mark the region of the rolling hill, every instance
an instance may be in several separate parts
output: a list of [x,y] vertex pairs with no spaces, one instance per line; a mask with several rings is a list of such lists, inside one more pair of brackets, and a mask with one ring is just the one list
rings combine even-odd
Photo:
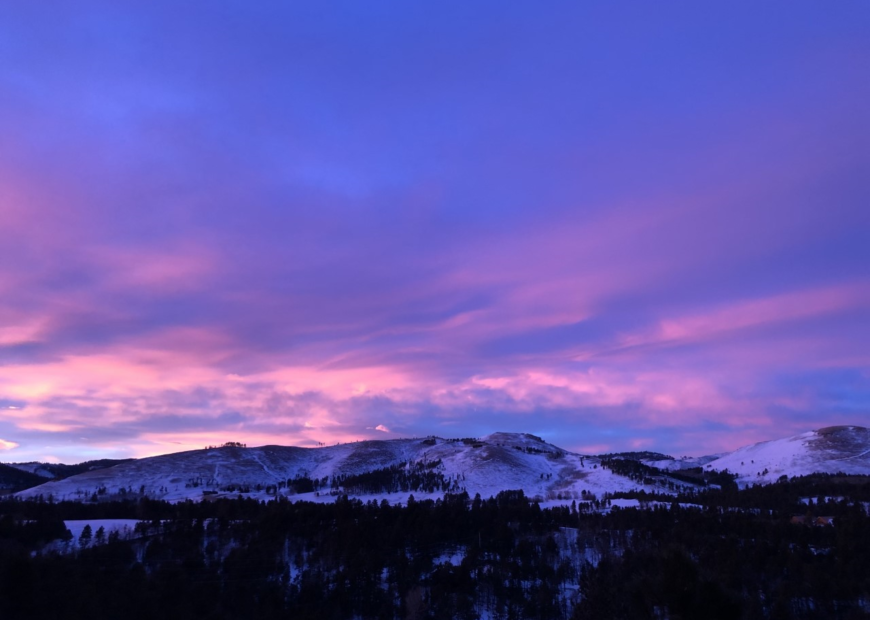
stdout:
[[[573,454],[528,434],[495,433],[479,439],[451,440],[437,438],[364,441],[320,448],[303,448],[272,445],[252,448],[226,446],[145,458],[49,482],[18,493],[20,497],[50,496],[56,499],[89,500],[121,496],[141,495],[175,501],[225,495],[263,497],[276,494],[327,502],[334,494],[347,493],[404,501],[411,491],[421,496],[438,496],[448,491],[465,491],[487,497],[503,490],[522,489],[529,495],[544,500],[575,499],[579,500],[609,491],[638,488],[638,484],[599,466],[599,458]],[[425,472],[427,482],[414,491],[413,483]],[[386,480],[379,488],[376,480]]]

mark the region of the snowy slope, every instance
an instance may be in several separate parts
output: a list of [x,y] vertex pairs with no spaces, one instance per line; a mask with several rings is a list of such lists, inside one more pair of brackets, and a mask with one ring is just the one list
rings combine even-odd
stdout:
[[699,457],[684,457],[677,459],[670,458],[658,460],[646,459],[642,459],[641,463],[667,471],[678,471],[698,467],[702,467],[728,453],[718,454]]
[[[545,500],[580,500],[589,492],[600,498],[604,492],[644,488],[637,483],[599,467],[597,458],[572,454],[528,434],[496,433],[470,442],[436,438],[368,441],[318,448],[267,446],[253,448],[221,447],[151,457],[46,483],[19,493],[20,497],[52,496],[56,500],[88,500],[96,493],[98,497],[138,496],[142,494],[171,501],[196,500],[217,495],[236,496],[240,493],[256,497],[266,497],[265,488],[302,475],[313,479],[362,473],[403,463],[438,463],[432,469],[472,495],[491,496],[503,490],[523,489],[527,495]],[[324,500],[329,491],[316,496],[312,493],[293,495],[294,499]],[[391,501],[406,501],[406,494],[392,497]],[[278,489],[281,495],[293,494],[288,489]]]
[[45,464],[38,462],[27,462],[23,463],[10,463],[9,465],[23,471],[34,474],[47,479],[51,479],[55,477],[55,474],[47,468]]
[[727,470],[738,475],[738,482],[742,485],[774,482],[784,474],[790,477],[818,473],[838,473],[870,475],[870,429],[856,426],[836,426],[824,428],[783,439],[763,442],[744,447],[710,462],[704,467],[713,470]]

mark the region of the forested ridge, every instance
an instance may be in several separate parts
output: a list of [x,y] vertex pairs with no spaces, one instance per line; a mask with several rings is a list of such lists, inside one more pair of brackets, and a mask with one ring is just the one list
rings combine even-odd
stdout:
[[[613,508],[604,512],[578,510],[576,505],[544,509],[517,490],[486,499],[456,493],[434,502],[409,499],[404,507],[340,497],[333,503],[225,499],[174,504],[145,498],[95,503],[2,500],[0,504],[0,608],[3,618],[421,618],[723,618],[750,619],[870,617],[870,480],[861,477],[813,476],[742,490],[731,487],[694,491],[678,497],[627,493],[609,499],[638,499],[646,508]],[[129,518],[141,521],[130,535],[107,534],[70,541],[63,520]],[[393,472],[385,471],[358,484],[393,484]],[[427,471],[418,471],[425,486]]]

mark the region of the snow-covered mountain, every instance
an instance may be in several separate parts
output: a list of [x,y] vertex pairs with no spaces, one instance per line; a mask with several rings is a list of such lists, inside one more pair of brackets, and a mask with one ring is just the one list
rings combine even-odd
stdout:
[[[572,453],[527,434],[497,433],[478,439],[448,440],[438,438],[367,441],[317,448],[270,446],[251,448],[229,446],[176,453],[131,461],[53,481],[19,492],[19,497],[51,496],[57,500],[141,495],[173,501],[218,496],[247,496],[263,498],[275,494],[316,501],[331,501],[334,494],[342,492],[394,502],[406,502],[408,490],[367,494],[345,488],[344,478],[390,468],[400,471],[425,471],[442,481],[435,490],[413,492],[416,497],[437,497],[448,491],[465,491],[487,497],[504,490],[523,489],[527,496],[554,503],[600,497],[605,493],[638,489],[672,493],[675,481],[661,476],[645,483],[622,476],[601,465],[603,458]],[[793,437],[754,444],[724,455],[684,459],[658,459],[644,463],[669,471],[694,467],[736,473],[740,485],[774,482],[784,474],[790,477],[818,472],[829,473],[870,474],[870,431],[862,426],[828,427]],[[301,491],[292,481],[301,478],[319,481],[318,489]]]
[[[97,496],[140,495],[176,501],[222,495],[263,497],[271,493],[318,501],[331,500],[331,481],[337,477],[358,475],[384,468],[401,466],[410,471],[415,468],[438,474],[451,491],[462,491],[488,497],[504,490],[523,489],[526,494],[544,501],[585,500],[609,492],[639,488],[656,489],[653,485],[642,485],[602,467],[598,458],[571,453],[528,434],[495,433],[479,439],[449,440],[438,438],[365,441],[320,448],[269,446],[250,448],[231,446],[183,452],[142,459],[49,482],[20,492],[19,497],[51,496],[55,499],[88,499]],[[329,479],[319,490],[298,493],[287,482],[300,477],[315,480]],[[376,493],[378,499],[403,502],[409,494],[405,493]],[[442,496],[444,488],[428,493],[414,492],[415,497]]]

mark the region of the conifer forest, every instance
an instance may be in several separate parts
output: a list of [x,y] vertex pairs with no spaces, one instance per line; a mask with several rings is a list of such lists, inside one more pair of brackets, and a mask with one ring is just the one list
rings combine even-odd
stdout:
[[[864,477],[818,475],[740,490],[735,487],[711,488],[674,497],[632,493],[544,509],[517,490],[486,498],[451,493],[436,501],[407,498],[403,505],[339,497],[332,503],[224,499],[173,504],[144,497],[82,503],[7,499],[0,502],[0,609],[4,618],[143,618],[297,618],[302,619],[397,618],[578,619],[691,618],[761,620],[870,617],[870,480]],[[135,528],[126,532],[86,529],[72,539],[65,520],[136,519]],[[619,499],[638,499],[636,508],[619,507]]]

